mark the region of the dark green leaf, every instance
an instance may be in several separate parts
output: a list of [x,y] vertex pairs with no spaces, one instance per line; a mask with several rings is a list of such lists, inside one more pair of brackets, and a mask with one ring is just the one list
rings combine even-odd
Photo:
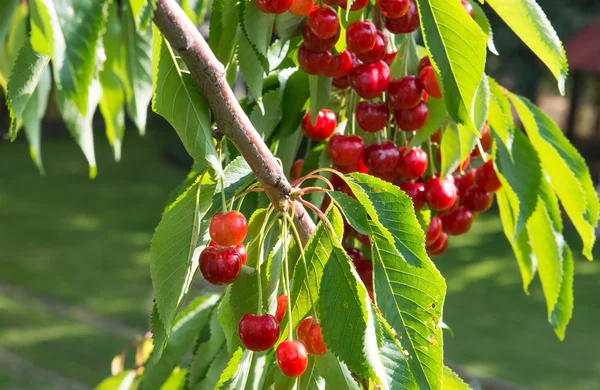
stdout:
[[313,356],[309,356],[309,360],[308,365],[305,371],[298,379],[298,383],[297,390],[325,390],[325,381],[319,374],[317,368],[316,359],[317,355]]
[[361,234],[369,235],[371,232],[368,221],[368,217],[366,211],[359,202],[343,192],[337,191],[329,191],[328,194],[334,201],[337,204],[350,225]]
[[46,114],[46,109],[52,84],[51,71],[47,66],[40,81],[31,98],[25,108],[23,115],[24,132],[29,143],[31,156],[41,173],[45,172],[42,164],[41,151],[41,124],[42,120]]
[[279,123],[282,117],[282,92],[280,88],[270,91],[264,95],[262,101],[263,102],[262,109],[258,104],[254,107],[250,115],[250,120],[259,133],[264,139],[268,139]]
[[12,18],[19,4],[19,0],[5,0],[0,3],[0,11],[3,17],[0,21],[0,42],[4,42],[5,39],[10,27],[11,21],[12,23],[13,18]]
[[275,21],[275,27],[278,35],[282,41],[286,41],[290,39],[290,37],[302,31],[302,25],[306,19],[304,17],[292,15],[291,13],[287,12],[276,16]]
[[235,195],[251,181],[254,179],[253,173],[247,162],[240,156],[229,163],[223,170],[223,183],[218,185],[213,199],[213,204],[207,215],[212,215],[222,209],[222,204],[221,187],[225,187],[225,198],[228,200]]
[[238,52],[238,59],[241,73],[253,97],[258,101],[260,101],[262,97],[262,91],[264,79],[265,69],[258,54],[252,46],[243,32],[239,31],[238,36],[239,45]]
[[258,9],[254,1],[244,2],[243,13],[243,29],[249,41],[255,49],[263,58],[267,59],[267,53],[273,29],[274,18],[274,14],[264,13]]
[[308,75],[310,95],[310,110],[311,120],[313,124],[316,123],[316,119],[320,111],[327,106],[331,92],[332,79],[321,75]]
[[310,95],[310,92],[308,84],[308,75],[303,71],[298,68],[289,78],[284,89],[282,100],[282,106],[286,108],[282,113],[281,123],[279,133],[282,137],[291,134],[298,128],[303,116],[303,109]]
[[380,346],[380,353],[382,361],[384,365],[386,376],[386,380],[391,389],[400,389],[417,390],[419,387],[416,382],[410,369],[405,351],[398,341],[393,330],[379,314],[377,320],[381,335]]
[[[390,67],[391,78],[399,78],[411,75],[418,75],[418,70],[419,56],[414,36],[413,34],[402,34],[398,36],[401,41],[398,47],[397,55]],[[429,99],[428,101],[428,107],[429,105]]]

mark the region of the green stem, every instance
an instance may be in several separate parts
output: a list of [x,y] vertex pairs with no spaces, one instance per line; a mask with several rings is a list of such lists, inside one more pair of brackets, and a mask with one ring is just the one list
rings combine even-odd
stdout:
[[262,226],[259,234],[258,259],[257,264],[258,290],[258,315],[262,315],[263,311],[263,296],[261,272],[261,266],[263,262],[264,256],[263,252],[264,250],[264,243],[267,232],[271,225],[267,229],[267,224],[273,209],[271,206],[266,212],[265,219]]
[[431,177],[435,177],[436,170],[435,158],[433,154],[432,149],[431,140],[427,139],[426,143],[427,147],[427,151],[429,156],[429,172],[431,176]]
[[[221,171],[220,176],[221,189],[222,205],[222,213],[225,214],[228,212],[226,201],[225,190],[224,179],[224,175],[223,171]],[[219,161],[222,165],[222,151],[224,138],[223,138],[220,145],[219,150]]]
[[406,135],[404,131],[402,130],[398,130],[396,133],[399,139],[399,143],[396,144],[400,146],[401,147],[402,147],[406,145]]
[[477,146],[482,159],[485,162],[487,162],[487,157],[482,145],[479,138],[478,140],[477,138]]
[[[289,275],[288,252],[287,234],[288,235],[287,219],[283,217],[282,235],[282,239],[284,262],[284,277],[286,281],[287,288],[287,292],[288,300],[291,301],[290,280]],[[288,302],[287,307],[288,314],[289,336],[288,335],[289,340],[293,340],[293,326],[292,315],[291,302]]]

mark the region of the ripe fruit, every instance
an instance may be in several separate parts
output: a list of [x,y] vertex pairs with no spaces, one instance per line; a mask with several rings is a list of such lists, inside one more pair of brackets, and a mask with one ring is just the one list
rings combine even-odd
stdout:
[[399,18],[405,15],[409,10],[410,3],[409,0],[377,0],[376,5],[386,17],[390,18],[395,19]]
[[242,264],[240,256],[235,247],[221,247],[217,248],[208,246],[200,254],[199,262],[200,271],[205,279],[212,284],[219,285],[228,284],[236,280],[242,268]]
[[432,66],[426,66],[420,71],[419,78],[423,87],[428,94],[434,98],[442,98],[442,94]]
[[217,244],[221,246],[234,246],[242,243],[246,236],[248,227],[246,219],[244,215],[238,211],[232,210],[225,214],[217,213],[212,217],[209,227],[209,232],[212,240]]
[[354,53],[364,53],[372,49],[376,43],[377,37],[377,30],[374,24],[368,21],[356,21],[349,24],[346,30],[346,41],[348,50]]
[[273,315],[269,314],[260,315],[249,314],[245,314],[241,319],[238,326],[238,335],[243,346],[248,349],[254,351],[264,351],[273,347],[278,339],[280,332],[279,323]]
[[[369,0],[354,0],[354,1],[351,6],[350,10],[353,11],[359,10],[364,8],[365,7],[366,7],[369,2]],[[345,0],[341,0],[339,5],[342,9],[346,10],[347,8],[347,3]]]
[[359,136],[348,136],[336,134],[329,141],[327,146],[329,155],[334,163],[339,166],[350,166],[358,163],[364,152],[364,144],[362,138]]
[[313,0],[292,0],[292,3],[288,11],[293,15],[298,16],[307,16],[313,7]]
[[349,81],[349,80],[347,76],[344,76],[340,78],[334,78],[332,82],[332,84],[335,88],[340,89],[344,89],[350,86]]
[[304,159],[297,159],[299,160],[295,160],[290,169],[290,178],[292,181],[296,180],[302,176],[302,171],[304,163]]
[[373,291],[373,267],[372,262],[367,260],[362,260],[356,268],[360,278],[368,291]]
[[[481,131],[481,135],[479,141],[484,151],[487,152],[491,149],[492,143],[492,136],[489,130],[487,120],[483,125]],[[479,146],[478,148],[477,144],[472,151],[471,156],[476,157],[480,156]]]
[[304,44],[299,47],[298,53],[298,61],[300,66],[306,73],[315,75],[324,73],[324,70],[328,69],[332,60],[332,56],[330,52],[327,51],[323,52],[316,52],[309,50]]
[[[352,172],[367,173],[369,171],[364,162],[363,158],[361,157],[356,164],[354,164],[346,166],[335,166],[335,169],[345,174],[354,173]],[[341,186],[342,184],[342,188],[346,187],[345,183],[342,181]],[[342,179],[337,178],[340,180]]]
[[287,377],[298,377],[305,371],[308,363],[308,354],[303,344],[298,341],[285,340],[278,345],[276,352],[276,358],[277,364],[282,374]]
[[408,196],[412,198],[413,203],[415,211],[419,211],[425,206],[426,200],[425,187],[423,183],[417,182],[407,182],[400,183],[399,188],[404,191]]
[[432,244],[428,246],[426,246],[427,253],[431,256],[437,256],[443,254],[447,248],[448,241],[447,240],[447,234],[443,232],[442,232],[438,239]]
[[416,107],[421,102],[422,92],[422,87],[419,78],[415,76],[408,76],[401,78],[392,80],[389,84],[387,91],[390,104],[394,109],[399,110],[410,109]]
[[462,176],[460,176],[455,179],[455,185],[457,186],[459,197],[463,197],[467,189],[474,185],[474,176],[476,171],[475,169],[471,169],[465,172]]
[[324,140],[333,134],[337,125],[337,120],[334,112],[327,109],[322,109],[317,116],[316,122],[313,126],[311,119],[310,112],[308,109],[302,121],[301,126],[304,133],[307,138],[317,141]]
[[336,35],[330,38],[326,39],[322,39],[317,36],[310,28],[305,22],[302,33],[304,47],[305,46],[310,50],[316,52],[323,52],[328,51],[334,47],[340,35]]
[[288,297],[285,295],[281,295],[277,297],[277,304],[275,318],[279,324],[280,323],[281,323],[285,315],[286,310],[288,301]]
[[390,141],[384,141],[383,143],[370,145],[365,149],[363,157],[366,165],[369,169],[373,174],[390,172],[394,171],[400,158],[400,153],[397,147],[397,145]]
[[313,7],[308,16],[307,23],[313,32],[321,39],[327,39],[336,35],[339,31],[339,22],[337,13],[332,8],[324,6],[325,7]]
[[428,180],[425,184],[425,191],[427,202],[431,209],[439,211],[446,210],[453,206],[457,199],[457,189],[450,177],[447,177],[441,180],[437,176]]
[[425,102],[421,102],[415,107],[411,109],[399,110],[394,111],[394,117],[397,124],[400,129],[406,131],[415,131],[421,129],[427,121],[429,116],[429,113],[427,105]]
[[390,71],[388,66],[384,61],[379,61],[372,64],[363,64],[356,67],[349,73],[349,81],[356,94],[365,99],[372,99],[377,97],[383,93],[388,86],[390,81]]
[[352,260],[356,268],[360,262],[364,260],[363,253],[357,248],[345,247],[344,249],[348,255]]
[[279,14],[286,12],[290,7],[292,3],[292,0],[256,0],[256,4],[258,9],[264,13]]
[[398,34],[410,33],[416,30],[420,24],[417,6],[414,0],[410,0],[409,8],[407,13],[403,16],[399,18],[385,18],[385,26],[391,33]]
[[447,215],[441,217],[444,231],[445,232],[450,235],[461,235],[467,232],[470,228],[474,219],[475,215],[469,209],[464,206],[459,206],[455,211]]
[[245,265],[247,261],[247,251],[245,245],[242,243],[235,246],[234,247],[237,252],[240,256],[240,260],[243,266],[244,265]]
[[356,54],[359,60],[365,63],[374,63],[383,59],[385,55],[386,46],[386,42],[384,37],[382,33],[378,31],[377,33],[375,45],[369,50],[363,53]]
[[476,184],[483,189],[488,192],[492,193],[498,191],[502,186],[496,174],[492,160],[489,160],[481,166],[476,170],[475,179]]
[[327,352],[326,344],[323,341],[319,322],[314,322],[312,317],[310,316],[301,321],[297,328],[298,336],[299,341],[305,346],[306,350],[309,354],[321,355]]
[[349,51],[345,50],[332,58],[329,68],[325,71],[325,75],[329,77],[339,78],[348,74],[353,67],[352,57]]
[[355,113],[356,121],[361,129],[367,132],[376,132],[384,128],[388,122],[390,113],[387,105],[383,102],[362,101],[356,106]]
[[475,14],[474,13],[474,9],[472,5],[466,0],[461,0],[461,4],[463,7],[472,18],[474,18]]
[[403,146],[400,150],[400,156],[396,170],[396,171],[400,176],[409,180],[413,180],[422,176],[426,171],[428,164],[428,158],[427,153],[423,150],[414,148],[406,152],[406,147]]
[[470,210],[476,212],[483,212],[488,210],[491,206],[493,202],[494,197],[492,193],[486,192],[483,188],[479,187],[471,187],[466,190],[461,198],[463,204]]
[[426,231],[426,245],[433,244],[439,237],[442,233],[442,221],[440,217],[436,215],[431,220]]
[[431,66],[431,62],[429,56],[425,56],[419,61],[418,68],[418,72],[420,73],[422,69],[426,67],[427,66]]

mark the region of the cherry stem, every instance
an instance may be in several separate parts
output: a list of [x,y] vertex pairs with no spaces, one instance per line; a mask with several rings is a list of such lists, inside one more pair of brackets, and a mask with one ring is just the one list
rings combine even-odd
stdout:
[[436,170],[436,166],[434,157],[432,151],[432,146],[431,141],[429,138],[426,142],[427,146],[427,150],[429,157],[429,170],[431,177],[435,177]]
[[[287,292],[288,299],[291,301],[290,281],[289,274],[288,249],[288,245],[287,238],[288,232],[287,219],[282,217],[282,237],[284,268],[284,278],[286,282]],[[293,340],[293,326],[292,315],[291,302],[288,302],[287,306],[288,316],[289,334],[288,338],[290,341]]]
[[482,159],[483,159],[484,162],[487,162],[487,157],[483,147],[479,139],[477,139],[477,146]]
[[297,187],[305,181],[312,178],[313,179],[321,180],[325,182],[332,191],[334,188],[331,182],[323,176],[319,175],[318,175],[309,174],[305,176],[301,178],[300,178],[292,183],[292,187]]
[[404,131],[400,130],[399,129],[396,133],[396,134],[399,138],[399,143],[396,144],[398,145],[405,146],[406,144],[406,135]]
[[267,228],[267,224],[271,214],[273,212],[273,208],[271,205],[267,210],[264,221],[261,227],[259,235],[258,258],[256,270],[258,281],[258,315],[262,315],[263,311],[262,281],[261,276],[261,266],[263,261],[264,255],[263,253],[264,249],[264,243],[267,232],[270,228],[272,224]]
[[328,191],[320,187],[306,187],[301,189],[301,194],[303,195],[312,193],[317,192],[326,192]]
[[[222,212],[224,215],[228,212],[225,193],[224,177],[224,173],[221,169],[220,176],[221,189],[222,205]],[[219,161],[222,165],[222,152],[223,144],[225,137],[223,137],[220,142],[219,152],[218,159],[219,157]]]

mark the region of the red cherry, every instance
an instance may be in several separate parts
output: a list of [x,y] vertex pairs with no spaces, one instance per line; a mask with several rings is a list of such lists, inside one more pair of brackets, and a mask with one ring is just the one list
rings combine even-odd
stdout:
[[459,206],[453,213],[441,217],[444,231],[445,232],[450,235],[461,235],[469,231],[475,216],[469,209],[464,206]]
[[426,200],[425,191],[425,187],[423,183],[417,182],[411,182],[407,181],[402,183],[399,185],[400,189],[406,193],[412,199],[414,206],[415,211],[419,211],[425,206]]
[[313,7],[313,0],[292,0],[292,3],[288,11],[292,14],[296,16],[307,16]]
[[235,246],[234,247],[238,254],[239,254],[242,265],[245,265],[247,261],[247,251],[245,245],[242,243]]
[[244,215],[238,211],[232,210],[225,214],[217,213],[212,217],[209,227],[209,232],[212,240],[219,245],[224,246],[234,246],[243,242],[246,236],[248,227],[246,219]]
[[279,323],[273,315],[269,314],[260,315],[249,314],[245,314],[241,319],[238,326],[238,335],[243,346],[248,349],[254,351],[266,351],[274,346],[280,334],[280,328]]
[[356,106],[355,113],[356,121],[361,129],[367,132],[377,132],[385,127],[389,120],[390,113],[387,105],[383,102],[362,101]]
[[312,324],[308,338],[312,350],[314,355],[324,355],[327,351],[327,347],[323,340],[320,324],[319,322]]
[[329,67],[325,73],[328,77],[332,77],[337,78],[342,77],[348,74],[352,70],[353,66],[352,57],[349,51],[346,50],[333,57]]
[[441,233],[441,234],[437,240],[432,244],[426,247],[426,248],[428,255],[433,256],[437,256],[443,254],[447,248],[448,243],[447,238],[447,234],[445,233]]
[[437,215],[441,217],[451,214],[458,209],[461,203],[460,200],[461,199],[457,197],[457,199],[451,207],[447,209],[440,211],[439,211]]
[[406,152],[406,147],[402,147],[400,150],[400,156],[396,170],[399,175],[409,180],[413,180],[422,176],[426,171],[428,164],[428,158],[427,153],[423,150],[414,148]]
[[371,262],[372,261],[364,260],[358,264],[356,268],[360,278],[368,291],[373,291],[373,266]]
[[414,0],[410,0],[409,9],[407,13],[403,16],[399,18],[385,18],[385,26],[388,30],[394,34],[399,34],[410,33],[416,30],[419,26],[419,18],[417,6]]
[[203,276],[209,283],[217,285],[229,284],[237,279],[242,268],[242,264],[240,256],[235,247],[222,247],[216,248],[208,246],[200,253],[199,264],[200,270]]
[[277,298],[277,305],[276,309],[275,318],[279,324],[282,322],[285,315],[286,310],[288,301],[288,297],[285,295],[279,295]]
[[502,185],[497,176],[492,160],[488,160],[487,162],[482,165],[476,170],[475,179],[477,186],[482,188],[486,191],[492,193],[498,191],[502,186]]
[[310,110],[307,111],[302,121],[301,126],[304,133],[307,138],[317,141],[321,141],[324,140],[333,134],[337,125],[337,120],[334,112],[327,109],[322,109],[317,116],[316,122],[313,126],[311,119]]
[[385,173],[394,171],[400,158],[400,153],[397,147],[397,145],[390,141],[384,141],[383,143],[370,145],[365,149],[363,157],[366,165],[371,173]]
[[306,349],[302,343],[298,341],[285,340],[278,345],[276,352],[276,358],[277,364],[282,374],[287,377],[298,377],[305,371],[308,363],[308,355]]
[[[487,121],[485,121],[480,132],[481,134],[479,141],[484,151],[487,152],[491,149],[492,143],[492,136],[489,130]],[[480,156],[479,148],[476,144],[470,156],[476,157]]]
[[[336,165],[334,168],[340,172],[347,174],[355,172],[364,173],[368,173],[369,171],[364,162],[363,158],[361,157],[358,161],[357,163],[351,165],[345,166],[340,166]],[[345,184],[342,180],[342,189],[345,185]]]
[[377,0],[376,5],[386,17],[390,18],[395,19],[399,18],[405,15],[409,10],[410,3],[409,0]]
[[359,241],[364,245],[368,247],[370,247],[370,239],[368,235],[366,235],[359,233],[355,231],[354,234]]
[[442,94],[432,66],[425,66],[420,72],[419,77],[422,85],[425,90],[428,94],[434,98],[442,98]]
[[384,61],[379,61],[372,64],[363,64],[356,67],[349,73],[349,78],[350,84],[356,93],[361,97],[365,99],[372,99],[377,97],[383,93],[388,86],[390,81],[390,71],[388,66]]
[[476,17],[475,16],[474,8],[473,7],[471,3],[470,3],[466,0],[461,0],[461,3],[463,7],[472,18]]
[[431,137],[431,141],[438,144],[438,145],[441,144],[441,134],[439,128],[436,132],[435,131]]
[[364,260],[364,256],[362,252],[357,248],[345,247],[346,252],[348,255],[352,260],[355,266],[357,268],[357,264]]
[[336,35],[339,30],[339,22],[337,13],[331,7],[318,7],[314,6],[310,12],[307,19],[307,24],[316,35],[322,39],[327,39]]
[[431,66],[431,62],[429,56],[425,56],[419,61],[418,68],[418,73],[420,73],[422,69],[426,67],[427,66]]
[[433,244],[439,237],[442,233],[442,221],[440,217],[436,215],[431,220],[426,231],[426,245]]
[[425,102],[421,102],[415,107],[411,109],[397,110],[394,113],[394,117],[397,124],[400,129],[404,131],[415,131],[420,129],[424,126],[427,121],[429,117],[429,113],[427,105]]
[[313,322],[312,317],[307,317],[300,322],[296,329],[297,331],[298,339],[305,347],[308,353],[313,353],[309,342],[308,341],[311,327]]
[[359,60],[365,63],[374,63],[383,59],[385,55],[386,46],[386,42],[384,37],[382,33],[378,31],[377,33],[376,42],[372,49],[363,53],[356,54]]
[[394,108],[398,110],[410,109],[415,107],[421,102],[422,92],[422,87],[419,78],[415,76],[408,76],[398,79],[394,79],[390,82],[387,90],[390,104]]
[[339,38],[339,34],[327,39],[322,39],[315,34],[306,23],[303,26],[302,34],[304,46],[310,50],[316,52],[324,52],[328,51],[334,47]]
[[346,136],[337,134],[330,138],[327,146],[329,155],[334,163],[339,166],[350,166],[358,163],[364,152],[364,144],[362,138],[356,135],[352,136]]
[[[350,10],[353,11],[359,10],[365,8],[369,2],[369,0],[354,0],[351,6]],[[338,4],[342,9],[346,10],[347,8],[347,2],[344,0],[339,2],[341,3],[339,4]]]
[[346,5],[346,0],[323,0],[323,4],[324,3],[330,6],[339,6]]
[[290,169],[290,178],[292,181],[296,180],[302,176],[302,171],[304,163],[304,159],[297,159],[299,160],[295,160]]
[[383,60],[389,67],[392,64],[396,57],[398,52],[396,51],[394,52],[385,54]]
[[459,197],[463,197],[467,189],[474,185],[474,176],[476,171],[475,169],[471,169],[466,171],[463,175],[456,178],[455,183],[457,187],[458,191]]
[[355,53],[364,53],[372,49],[376,43],[377,37],[377,30],[374,24],[368,21],[356,21],[349,24],[346,30],[346,41],[348,50]]
[[343,77],[333,79],[332,84],[335,88],[340,89],[345,89],[350,86],[349,80],[347,76],[343,76]]
[[277,14],[281,14],[287,11],[290,7],[292,3],[292,0],[256,0],[257,8],[261,11],[265,13]]
[[483,189],[479,187],[469,187],[464,193],[461,199],[465,207],[474,212],[484,212],[488,210],[491,206],[493,202],[494,196],[492,193],[487,192]]
[[331,53],[326,51],[324,52],[315,52],[308,49],[305,45],[301,45],[298,51],[298,61],[300,66],[306,73],[315,75],[319,74],[323,74],[325,70],[329,68],[332,58]]
[[455,203],[457,199],[457,190],[455,185],[448,176],[441,181],[437,176],[428,180],[425,184],[425,190],[427,202],[431,209],[441,211],[451,208]]

